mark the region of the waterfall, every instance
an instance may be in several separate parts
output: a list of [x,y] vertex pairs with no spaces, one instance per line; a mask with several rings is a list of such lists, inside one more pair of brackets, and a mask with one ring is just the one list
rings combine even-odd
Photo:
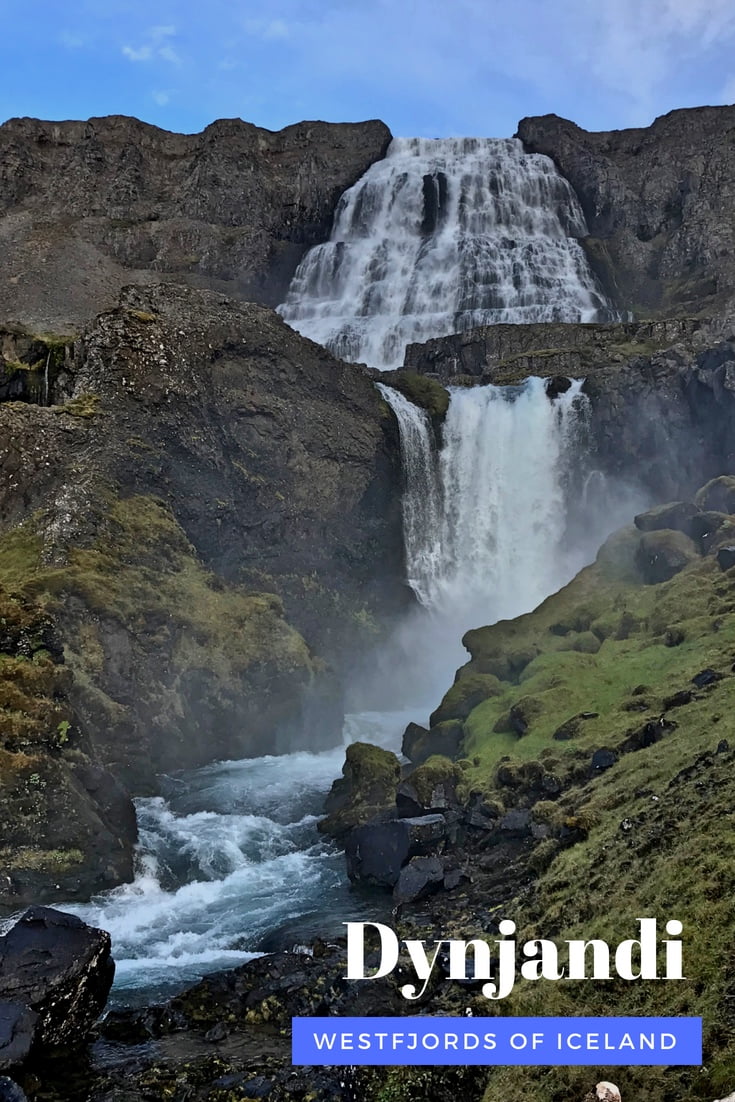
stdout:
[[574,322],[613,319],[616,315],[596,282],[577,238],[587,235],[584,217],[573,190],[546,155],[526,154],[517,139],[413,139],[394,139],[385,159],[372,165],[358,183],[343,194],[337,208],[330,241],[309,250],[295,274],[285,302],[277,309],[295,329],[347,360],[386,369],[401,365],[406,344],[487,324],[563,321]]
[[377,384],[398,418],[406,484],[403,505],[405,548],[408,580],[423,607],[460,633],[469,627],[513,617],[530,610],[571,578],[590,552],[568,549],[568,483],[579,458],[578,442],[587,404],[579,382],[553,401],[546,395],[544,379],[532,378],[520,387],[453,388],[438,456],[433,455],[431,430],[425,414],[392,388]]

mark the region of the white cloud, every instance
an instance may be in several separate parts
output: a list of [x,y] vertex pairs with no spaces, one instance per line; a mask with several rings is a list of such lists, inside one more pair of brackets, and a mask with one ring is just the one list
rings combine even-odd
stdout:
[[157,90],[152,93],[152,97],[158,106],[165,106],[169,104],[171,99],[171,93],[164,90]]
[[723,87],[721,95],[722,104],[735,104],[735,74],[728,79]]
[[248,34],[268,40],[275,40],[288,38],[291,34],[291,29],[284,19],[279,18],[270,20],[256,19],[245,20],[244,28]]
[[138,49],[127,46],[122,47],[122,54],[132,62],[143,62],[151,60],[153,56],[153,51],[151,46],[145,45]]
[[178,53],[170,46],[165,46],[158,49],[157,53],[160,58],[174,64],[178,65],[182,64],[182,60]]
[[145,32],[143,44],[136,48],[129,45],[122,46],[122,55],[132,62],[148,62],[157,59],[176,65],[181,65],[183,60],[169,40],[176,38],[176,27],[172,25],[157,25],[151,27]]

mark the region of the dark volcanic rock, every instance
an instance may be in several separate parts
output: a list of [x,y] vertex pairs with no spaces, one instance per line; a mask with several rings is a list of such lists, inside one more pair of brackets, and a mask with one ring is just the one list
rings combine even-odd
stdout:
[[88,926],[75,916],[43,907],[29,909],[0,940],[0,998],[30,1007],[38,1016],[33,1039],[34,1046],[44,1049],[75,1048],[83,1044],[89,1032],[105,1005],[114,975],[114,965],[110,955],[110,938],[108,934]]
[[522,119],[517,132],[527,150],[550,156],[578,194],[592,236],[584,243],[593,266],[621,309],[669,314],[720,312],[733,306],[735,278],[735,165],[732,136],[735,132],[735,108],[728,106],[676,110],[656,119],[651,127],[590,134],[571,122],[553,115]]
[[306,121],[273,133],[237,119],[219,120],[195,136],[170,133],[128,117],[113,116],[76,122],[47,122],[26,118],[13,119],[0,126],[0,317],[16,320],[44,331],[65,332],[77,329],[98,311],[113,306],[124,283],[180,282],[274,305],[283,298],[291,276],[305,249],[327,238],[338,198],[386,150],[391,135],[382,122],[335,124]]
[[4,1076],[0,1076],[0,1102],[28,1102],[26,1094],[16,1082]]
[[446,834],[446,821],[443,815],[435,814],[386,822],[370,823],[355,829],[348,835],[345,845],[347,860],[347,869],[350,879],[381,887],[392,888],[398,880],[402,868],[412,856],[423,856],[431,854],[440,846]]
[[419,899],[430,892],[438,890],[443,886],[444,876],[444,868],[442,862],[436,857],[413,857],[401,871],[398,880],[393,889],[393,899],[398,904],[405,904]]
[[735,564],[735,546],[728,546],[720,549],[717,553],[717,560],[721,570],[726,571],[731,569]]
[[[38,1015],[23,1002],[0,1000],[0,1072],[21,1065],[27,1058],[32,1048]],[[0,1100],[3,1096],[2,1091],[3,1079],[0,1079]]]

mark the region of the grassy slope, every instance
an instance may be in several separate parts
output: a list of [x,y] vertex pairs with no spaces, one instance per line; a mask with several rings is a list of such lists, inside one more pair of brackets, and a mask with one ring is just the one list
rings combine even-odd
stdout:
[[[486,677],[492,693],[465,718],[466,787],[484,790],[489,800],[535,804],[535,818],[551,824],[557,835],[572,827],[582,839],[567,848],[550,839],[537,848],[535,883],[518,897],[511,913],[527,936],[605,938],[612,944],[635,934],[638,917],[679,918],[685,925],[685,982],[629,982],[523,983],[502,1007],[502,1013],[551,1015],[594,1014],[703,1015],[705,1035],[704,1069],[499,1069],[492,1073],[486,1102],[565,1102],[582,1097],[598,1077],[617,1081],[627,1102],[719,1097],[735,1087],[735,992],[732,951],[735,929],[735,755],[729,749],[715,753],[722,738],[735,745],[735,615],[735,570],[722,574],[714,557],[700,558],[667,583],[643,586],[634,579],[631,551],[638,538],[624,532],[600,555],[600,560],[529,616],[469,633],[466,641],[473,657],[452,691],[461,711],[461,681],[476,685],[478,673]],[[554,802],[524,789],[524,779],[538,771],[538,764],[564,781],[563,794]],[[724,676],[681,707],[667,708],[665,702],[674,692],[693,687],[689,680],[707,666]],[[663,715],[668,725],[657,743],[634,751],[626,740]],[[601,746],[619,751],[619,762],[602,774],[590,777],[590,755]],[[519,703],[530,725],[522,737],[505,729],[510,708]],[[557,742],[552,733],[581,711],[600,714],[579,722],[572,739]],[[475,1012],[488,1014],[488,1003],[480,998]]]

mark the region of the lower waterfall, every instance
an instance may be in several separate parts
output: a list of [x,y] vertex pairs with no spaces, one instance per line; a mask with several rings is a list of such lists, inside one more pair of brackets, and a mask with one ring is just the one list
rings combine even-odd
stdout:
[[529,610],[565,582],[580,560],[563,546],[567,530],[567,490],[579,451],[587,404],[578,381],[554,401],[547,397],[544,379],[531,378],[521,387],[453,388],[440,450],[435,455],[432,429],[426,414],[389,386],[377,385],[398,418],[406,483],[403,508],[407,579],[422,606],[443,616],[471,617],[479,624],[512,617]]

